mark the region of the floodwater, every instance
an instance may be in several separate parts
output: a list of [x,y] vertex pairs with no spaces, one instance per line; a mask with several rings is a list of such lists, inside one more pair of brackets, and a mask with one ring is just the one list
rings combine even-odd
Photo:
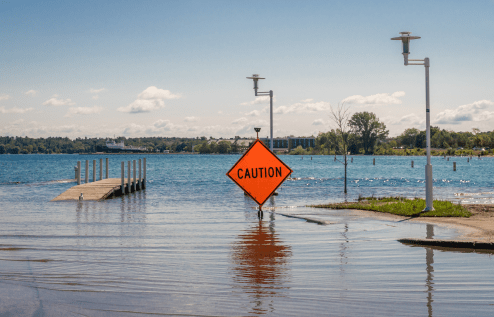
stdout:
[[[240,156],[233,155],[147,155],[147,189],[130,195],[99,202],[49,202],[53,198],[75,184],[71,181],[77,160],[106,158],[96,155],[0,155],[0,316],[328,316],[494,316],[494,284],[493,259],[491,253],[461,252],[403,245],[395,240],[406,237],[453,237],[457,234],[454,230],[423,224],[357,217],[349,211],[316,211],[304,205],[375,195],[424,196],[423,180],[425,157],[376,157],[376,165],[372,165],[372,157],[357,156],[349,166],[349,196],[342,195],[342,165],[329,156],[280,156],[294,171],[293,179],[286,181],[278,191],[279,195],[269,199],[265,207],[275,207],[275,213],[266,212],[261,222],[257,217],[256,206],[225,174]],[[494,169],[494,159],[433,158],[435,197],[463,203],[493,203],[494,182],[489,173]],[[136,155],[111,155],[110,160],[110,177],[119,177],[120,162],[141,158]],[[300,219],[286,217],[281,214],[325,217],[328,225],[320,225]],[[457,172],[452,171],[452,161],[457,161]],[[415,160],[415,169],[410,167],[410,160]]]

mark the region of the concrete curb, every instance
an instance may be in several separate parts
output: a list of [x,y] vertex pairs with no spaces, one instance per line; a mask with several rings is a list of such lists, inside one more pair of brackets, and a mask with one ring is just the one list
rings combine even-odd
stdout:
[[478,242],[472,241],[450,240],[428,239],[424,239],[407,238],[403,239],[396,240],[402,243],[407,244],[426,246],[431,246],[449,248],[476,249],[487,250],[494,250],[494,243]]

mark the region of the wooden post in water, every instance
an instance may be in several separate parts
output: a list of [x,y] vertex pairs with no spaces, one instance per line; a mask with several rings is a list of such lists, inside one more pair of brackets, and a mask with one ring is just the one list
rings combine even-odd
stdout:
[[373,165],[375,165],[375,158],[373,158]]
[[77,177],[77,185],[80,185],[81,183],[81,161],[78,161],[77,164],[77,170],[78,168]]
[[138,187],[140,191],[142,188],[142,172],[141,174],[142,168],[142,162],[140,158],[138,161],[139,172],[138,173]]
[[137,188],[136,187],[136,160],[133,160],[133,191],[135,192]]
[[100,162],[100,167],[99,180],[102,180],[103,178],[103,160],[101,157]]
[[104,178],[108,179],[109,177],[109,158],[106,158],[106,177]]
[[453,162],[453,171],[456,171],[456,162]]
[[97,181],[96,180],[96,160],[93,160],[93,182]]
[[123,196],[125,193],[125,174],[124,176],[125,165],[123,161],[121,163],[121,192]]
[[351,157],[351,163],[353,163],[353,157]]
[[447,157],[447,161],[449,161],[449,157]]
[[412,159],[411,163],[411,167],[414,168],[414,161]]
[[88,183],[89,181],[89,172],[88,174],[89,166],[89,162],[87,159],[85,162],[85,183]]
[[143,180],[142,185],[143,183],[143,188],[147,187],[146,186],[146,158],[143,158]]
[[128,181],[127,185],[128,193],[131,193],[131,168],[130,161],[128,161],[127,168],[127,173]]
[[469,158],[467,158],[467,162],[469,162]]

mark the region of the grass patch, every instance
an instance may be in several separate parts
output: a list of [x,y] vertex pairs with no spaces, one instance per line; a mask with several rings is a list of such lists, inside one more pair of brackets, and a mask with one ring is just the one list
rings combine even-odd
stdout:
[[334,203],[318,205],[312,205],[308,207],[336,209],[348,209],[367,210],[379,212],[389,213],[397,215],[413,217],[469,217],[473,214],[460,204],[454,204],[448,201],[433,200],[434,211],[422,212],[426,205],[425,200],[416,198],[414,199],[408,199],[400,197],[383,197],[379,198],[373,197],[359,197],[357,202]]

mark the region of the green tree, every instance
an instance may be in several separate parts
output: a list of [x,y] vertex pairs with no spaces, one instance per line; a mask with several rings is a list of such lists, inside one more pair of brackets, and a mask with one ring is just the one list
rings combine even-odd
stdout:
[[201,154],[205,154],[210,153],[210,149],[207,141],[205,141],[203,142],[194,149],[199,152]]
[[414,128],[409,128],[404,131],[399,137],[398,135],[398,140],[400,141],[401,145],[403,145],[407,147],[411,147],[409,146],[415,147],[417,138],[419,136],[420,132],[418,129]]
[[361,143],[364,150],[365,154],[369,154],[373,152],[374,144],[375,146],[378,141],[382,141],[388,136],[389,132],[386,128],[385,124],[379,121],[379,120],[375,114],[371,112],[360,112],[354,114],[350,119],[348,123],[351,128],[352,132],[357,135]]
[[307,151],[303,149],[304,148],[300,145],[299,145],[288,154],[293,155],[306,155],[307,153]]
[[227,141],[220,141],[217,148],[219,153],[226,154],[231,152],[231,143]]

